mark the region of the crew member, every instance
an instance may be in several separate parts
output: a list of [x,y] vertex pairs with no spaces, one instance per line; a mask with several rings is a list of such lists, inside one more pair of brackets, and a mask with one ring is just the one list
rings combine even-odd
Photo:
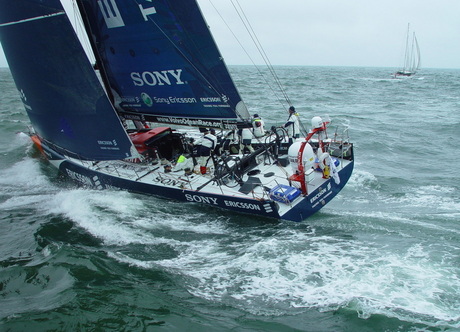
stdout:
[[210,129],[200,129],[203,133],[202,137],[196,141],[195,145],[199,145],[198,150],[199,161],[200,167],[200,174],[206,174],[206,166],[211,155],[215,148],[217,144],[217,138],[215,135],[215,129],[208,130]]
[[296,139],[300,137],[300,131],[299,116],[297,112],[296,114],[295,108],[294,106],[290,106],[289,111],[289,116],[287,121],[284,126],[287,130],[290,144],[291,143]]
[[244,128],[239,130],[240,142],[240,150],[243,155],[246,148],[250,153],[254,153],[254,147],[253,149],[252,144],[253,132],[248,128]]
[[255,137],[258,138],[265,136],[264,121],[260,118],[258,114],[255,114],[254,113],[252,122],[253,126],[253,132]]

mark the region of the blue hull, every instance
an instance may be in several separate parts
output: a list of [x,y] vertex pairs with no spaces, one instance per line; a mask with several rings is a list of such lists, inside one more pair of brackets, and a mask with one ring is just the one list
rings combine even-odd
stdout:
[[156,196],[186,202],[204,204],[240,213],[249,214],[270,218],[299,222],[306,219],[321,209],[337,195],[345,185],[351,176],[354,163],[352,162],[339,171],[340,179],[340,184],[336,184],[332,178],[311,192],[284,214],[279,213],[279,204],[285,204],[270,200],[261,200],[249,198],[243,198],[200,191],[167,187],[164,179],[158,178],[156,183],[145,183],[111,175],[84,167],[70,161],[43,144],[45,155],[51,160],[60,161],[59,170],[65,175],[80,185],[97,189],[122,189],[132,192]]

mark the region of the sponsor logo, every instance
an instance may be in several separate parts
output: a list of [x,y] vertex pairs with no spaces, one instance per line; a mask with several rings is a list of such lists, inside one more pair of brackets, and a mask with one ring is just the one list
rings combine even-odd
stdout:
[[310,199],[310,203],[312,203],[319,199],[321,197],[327,192],[331,189],[331,185],[329,182],[326,188],[320,188],[319,192],[314,196]]
[[100,190],[103,189],[103,186],[100,181],[98,177],[99,176],[93,176],[93,178],[92,179],[94,184],[96,188]]
[[194,202],[209,204],[214,205],[218,205],[217,200],[217,198],[208,197],[204,196],[194,195],[189,194],[185,194],[185,197],[187,201]]
[[194,126],[207,127],[222,127],[225,129],[230,129],[234,130],[238,129],[237,125],[235,124],[226,123],[222,123],[219,121],[204,120],[198,119],[183,118],[163,117],[157,117],[156,120],[157,122],[166,123],[170,123],[180,125]]
[[[219,205],[218,202],[218,198],[196,195],[189,194],[185,194],[185,197],[187,201],[207,204],[214,205]],[[243,202],[224,200],[223,202],[226,206],[231,207],[235,207],[241,209],[251,210],[255,210],[260,211],[261,209],[259,205],[258,204],[254,204]],[[266,212],[270,212],[268,211],[266,210]]]
[[222,102],[222,99],[219,97],[201,97],[200,100],[202,103],[218,103]]
[[97,142],[101,149],[102,150],[119,150],[119,148],[116,140],[108,140],[106,141],[102,140],[98,140]]
[[228,105],[229,98],[225,95],[220,96],[222,97],[200,97],[200,102],[204,104],[203,106],[206,107],[218,107],[222,108],[226,107],[230,107],[230,105]]
[[310,199],[310,203],[313,203],[314,202],[322,196],[327,192],[327,189],[323,188],[324,189],[320,189],[320,191],[314,196]]
[[110,141],[105,141],[99,140],[98,143],[100,145],[116,146],[117,146],[117,144],[116,140]]
[[160,104],[186,104],[197,103],[197,102],[196,98],[190,98],[172,97],[171,96],[166,98],[159,97],[155,97],[153,98],[155,103]]
[[143,115],[131,114],[123,114],[123,117],[128,120],[135,120],[142,121],[146,121]]
[[150,86],[179,85],[186,84],[186,82],[182,81],[181,74],[182,76],[182,69],[177,69],[173,70],[153,71],[135,72],[131,72],[130,76],[135,86],[142,86],[146,85]]
[[263,206],[267,213],[269,213],[273,212],[273,210],[270,204],[268,203],[264,204],[263,205]]
[[93,182],[90,178],[86,176],[75,172],[68,169],[66,169],[66,172],[69,177],[74,180],[83,185],[92,187],[94,186]]
[[154,177],[153,181],[164,184],[165,185],[176,186],[180,186],[180,187],[184,184],[180,181],[169,178],[163,178],[159,176],[155,178]]
[[320,204],[320,202],[323,206],[326,204],[326,200],[329,196],[333,194],[333,191],[331,191],[331,186],[330,181],[325,189],[320,189],[320,192],[310,199],[311,204],[312,203],[316,200],[318,200],[321,196],[321,200],[317,201],[316,203],[312,204],[312,208],[314,208]]
[[115,187],[109,186],[104,186],[97,175],[91,176],[93,177],[86,176],[68,169],[66,169],[66,172],[69,177],[84,186],[93,187],[97,189],[101,190],[105,188],[111,188],[113,189]]
[[125,96],[121,98],[123,103],[129,103],[136,104],[140,102],[140,101],[139,97],[137,97]]
[[152,98],[146,93],[142,93],[141,96],[142,101],[143,99],[144,104],[148,106],[149,107],[151,107],[153,104]]
[[227,206],[241,208],[239,209],[256,210],[261,210],[259,206],[256,204],[247,203],[231,201],[224,200],[224,204]]

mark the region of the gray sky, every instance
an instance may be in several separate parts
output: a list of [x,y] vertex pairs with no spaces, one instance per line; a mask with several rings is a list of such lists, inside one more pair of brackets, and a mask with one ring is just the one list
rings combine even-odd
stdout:
[[[422,55],[422,68],[460,68],[460,0],[441,0],[433,1],[411,0],[280,0],[238,0],[272,64],[277,65],[346,66],[399,67],[402,63],[406,33],[408,22],[417,35]],[[252,63],[233,36],[212,5],[216,7],[256,63],[262,63],[248,37],[245,29],[237,16],[230,0],[198,0],[227,64],[248,64]],[[0,66],[7,66],[2,52],[0,52]]]

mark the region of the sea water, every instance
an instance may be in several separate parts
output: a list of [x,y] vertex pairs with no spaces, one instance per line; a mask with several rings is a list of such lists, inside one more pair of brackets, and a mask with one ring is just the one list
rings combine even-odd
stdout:
[[[460,140],[460,70],[425,69],[411,79],[394,80],[389,68],[275,67],[286,93],[307,129],[311,117],[330,115],[330,135],[335,135],[335,128],[346,128],[355,147],[355,171],[345,189],[317,214],[301,223],[271,220],[120,191],[101,191],[79,188],[62,177],[40,157],[25,134],[29,122],[8,69],[0,70],[0,290],[0,330],[9,331],[420,331],[460,331],[460,186],[458,145]],[[286,104],[274,85],[268,85],[254,67],[230,67],[238,87],[252,114],[257,113],[265,120],[267,127],[282,125],[287,120]]]

